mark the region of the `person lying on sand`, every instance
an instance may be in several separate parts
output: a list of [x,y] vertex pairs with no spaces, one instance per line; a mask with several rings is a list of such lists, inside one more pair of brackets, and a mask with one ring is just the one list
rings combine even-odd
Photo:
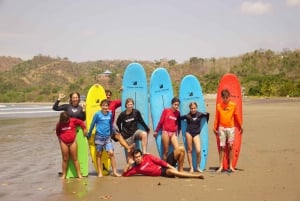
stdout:
[[122,176],[126,176],[125,177],[139,174],[147,176],[157,176],[170,177],[189,178],[193,178],[204,179],[204,175],[197,173],[199,174],[188,173],[190,172],[179,171],[174,167],[165,161],[151,154],[143,154],[141,150],[138,149],[133,151],[133,161],[132,159],[128,161],[128,163],[124,169]]

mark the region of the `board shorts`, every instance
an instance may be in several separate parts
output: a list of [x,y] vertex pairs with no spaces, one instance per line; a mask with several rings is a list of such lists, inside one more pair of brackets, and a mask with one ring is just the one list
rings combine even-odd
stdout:
[[132,145],[142,132],[146,132],[140,129],[139,129],[137,130],[136,130],[134,134],[130,137],[126,139],[126,142],[129,144],[127,145]]
[[176,177],[172,175],[173,176],[167,175],[167,169],[169,169],[165,167],[161,167],[161,175],[159,176],[165,177],[172,178]]
[[96,150],[99,152],[101,152],[103,149],[107,151],[112,151],[114,149],[112,141],[110,136],[101,136],[96,134],[95,136],[95,140]]
[[[177,163],[177,161],[174,156],[174,152],[172,151],[167,157],[166,162],[174,167],[176,167]],[[164,167],[161,167],[161,176],[165,177],[169,177],[172,178],[176,176],[170,176],[166,174],[168,173],[166,173],[168,168]]]
[[177,136],[177,132],[175,131],[176,132],[168,131],[163,130],[162,133],[165,133],[170,137],[174,136],[173,135]]
[[166,162],[175,167],[176,167],[177,163],[177,161],[174,156],[174,152],[172,151],[167,157]]
[[234,127],[232,128],[227,128],[220,126],[218,130],[219,134],[220,143],[220,147],[225,147],[226,143],[226,139],[228,144],[232,145],[234,140],[235,129]]

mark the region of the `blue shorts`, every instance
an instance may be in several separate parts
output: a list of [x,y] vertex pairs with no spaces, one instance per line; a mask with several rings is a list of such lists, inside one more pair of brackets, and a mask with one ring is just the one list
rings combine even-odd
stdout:
[[101,152],[103,149],[107,151],[112,151],[114,149],[112,141],[110,136],[101,136],[96,134],[95,137],[95,143],[97,152]]

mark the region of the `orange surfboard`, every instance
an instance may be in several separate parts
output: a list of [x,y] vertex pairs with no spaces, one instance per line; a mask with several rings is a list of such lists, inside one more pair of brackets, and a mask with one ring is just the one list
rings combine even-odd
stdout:
[[[220,80],[217,92],[216,106],[219,102],[222,102],[221,93],[222,89],[228,89],[230,93],[230,100],[236,103],[237,107],[237,112],[242,122],[243,120],[242,99],[242,95],[241,86],[239,80],[236,75],[235,75],[231,73],[228,73],[224,75],[223,76]],[[235,123],[235,136],[233,146],[233,167],[236,168],[241,148],[242,136],[236,122]],[[229,152],[227,146],[225,148],[223,164],[223,169],[225,170],[229,169]],[[219,137],[216,135],[218,151],[220,151]]]

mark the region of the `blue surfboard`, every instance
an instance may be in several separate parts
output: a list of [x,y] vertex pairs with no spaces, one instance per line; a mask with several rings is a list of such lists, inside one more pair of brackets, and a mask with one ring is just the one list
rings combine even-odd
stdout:
[[[183,115],[188,114],[190,110],[188,105],[192,102],[196,102],[198,106],[198,111],[202,112],[206,112],[206,107],[200,83],[196,77],[192,75],[186,75],[181,81],[179,91],[180,107],[180,111],[181,115]],[[206,165],[207,161],[208,151],[208,128],[207,119],[203,117],[200,124],[201,128],[201,134],[197,136],[200,137],[201,156],[201,160],[200,164],[196,164],[196,153],[194,147],[193,148],[192,157],[194,170],[196,170],[200,165],[200,170],[205,170]],[[186,149],[187,151],[186,136],[186,130],[187,124],[185,120],[181,120],[182,138]]]
[[[165,108],[170,108],[171,106],[171,101],[174,95],[173,94],[173,89],[171,80],[170,76],[168,72],[165,68],[156,68],[158,69],[154,70],[151,76],[150,81],[150,106],[152,121],[153,130],[155,130],[160,119],[162,112]],[[156,140],[157,151],[158,151],[160,157],[162,158],[163,154],[163,149],[161,141],[161,131],[160,131],[157,136],[155,140]]]
[[[145,71],[142,65],[138,63],[130,63],[126,68],[123,75],[122,86],[123,87],[122,94],[122,104],[121,109],[122,111],[126,110],[125,103],[127,98],[132,98],[134,101],[134,108],[140,111],[143,118],[146,124],[149,125],[149,117],[148,100],[148,96],[147,79]],[[137,142],[136,140],[136,148],[138,148],[142,150],[141,147],[141,143],[139,139]],[[144,128],[140,125],[139,124],[139,128],[144,130]]]

